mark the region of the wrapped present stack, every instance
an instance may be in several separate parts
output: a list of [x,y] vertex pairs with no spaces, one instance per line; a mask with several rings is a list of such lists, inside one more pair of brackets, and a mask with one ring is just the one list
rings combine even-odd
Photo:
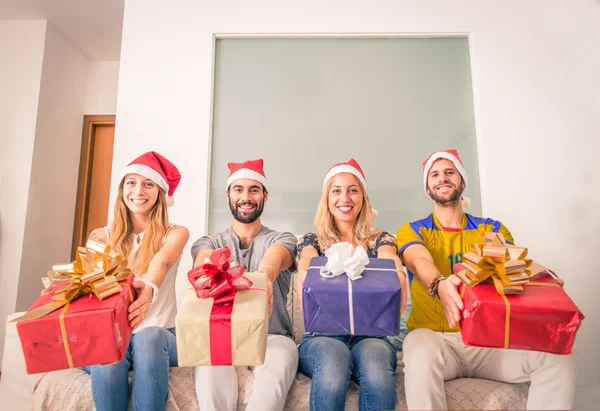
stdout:
[[562,288],[562,283],[553,272],[527,258],[527,248],[513,246],[506,243],[501,235],[494,233],[486,233],[481,242],[473,246],[473,251],[465,254],[463,260],[464,269],[455,273],[463,282],[461,289],[464,307],[460,324],[460,331],[465,345],[540,351],[562,354],[569,354],[577,331],[584,316]]
[[238,262],[228,263],[231,253],[228,247],[212,251],[211,258],[202,265],[191,270],[188,274],[188,278],[193,288],[188,289],[176,317],[176,335],[179,366],[206,366],[225,365],[248,366],[260,365],[264,363],[268,325],[267,279],[265,273],[245,273],[243,268]]
[[364,249],[360,246],[355,249],[348,243],[337,243],[328,249],[325,257],[313,257],[310,264],[303,286],[302,295],[305,331],[310,332],[371,336],[395,336],[399,333],[400,320],[401,288],[393,259],[369,259]]
[[128,319],[128,308],[133,299],[133,290],[131,286],[134,277],[127,266],[127,259],[111,250],[110,246],[89,239],[85,247],[79,247],[75,262],[54,265],[45,279],[49,285],[34,303],[26,314],[12,321],[18,321],[17,328],[25,359],[27,371],[30,374],[84,366],[113,363],[122,360],[131,337],[131,330]]

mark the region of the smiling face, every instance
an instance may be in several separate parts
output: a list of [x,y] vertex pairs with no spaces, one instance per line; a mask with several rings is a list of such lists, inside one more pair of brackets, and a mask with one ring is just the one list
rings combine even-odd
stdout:
[[249,179],[240,179],[231,183],[226,195],[229,201],[229,206],[233,216],[236,220],[242,223],[247,224],[253,223],[261,216],[264,209],[264,205],[268,198],[268,194],[261,184],[255,180]]
[[133,213],[140,214],[145,214],[149,213],[157,202],[158,194],[160,189],[154,181],[138,174],[128,174],[124,177],[123,184],[123,200],[128,209]]
[[434,162],[429,171],[427,182],[427,194],[439,205],[443,207],[451,207],[459,204],[465,185],[462,177],[452,162],[446,159],[439,159]]
[[328,208],[333,217],[336,222],[347,222],[352,223],[356,222],[364,203],[364,195],[355,176],[348,173],[341,173],[334,177],[328,193]]

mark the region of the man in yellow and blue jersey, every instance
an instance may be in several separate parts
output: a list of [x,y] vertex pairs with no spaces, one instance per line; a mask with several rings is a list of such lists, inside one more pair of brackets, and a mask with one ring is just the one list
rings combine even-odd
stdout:
[[561,355],[532,351],[465,346],[457,329],[464,303],[457,289],[461,282],[453,273],[455,265],[462,262],[462,254],[470,251],[472,244],[479,243],[483,232],[497,232],[502,234],[507,242],[514,243],[512,235],[499,221],[470,215],[462,210],[471,201],[462,195],[467,186],[467,173],[457,151],[453,149],[434,152],[422,163],[425,193],[433,200],[434,210],[427,218],[402,225],[397,234],[397,243],[401,259],[408,268],[411,282],[412,310],[407,325],[410,330],[403,344],[403,355],[407,404],[409,410],[447,410],[444,381],[462,377],[481,378],[514,383],[531,382],[526,408],[533,410],[572,410],[575,390],[575,362],[571,355]]

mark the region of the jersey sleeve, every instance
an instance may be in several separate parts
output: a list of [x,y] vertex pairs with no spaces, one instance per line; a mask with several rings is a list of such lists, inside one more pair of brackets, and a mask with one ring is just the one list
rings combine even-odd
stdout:
[[500,227],[498,231],[501,235],[502,234],[506,242],[512,244],[513,246],[515,242],[513,237],[507,227],[500,223]]
[[399,255],[401,256],[405,249],[412,245],[419,244],[425,246],[424,238],[420,232],[419,234],[418,228],[411,223],[407,223],[398,230],[396,238],[397,247],[399,251]]
[[486,229],[485,231],[498,233],[503,235],[504,238],[507,243],[514,245],[514,239],[512,235],[508,229],[500,222],[492,219],[488,219],[486,225]]

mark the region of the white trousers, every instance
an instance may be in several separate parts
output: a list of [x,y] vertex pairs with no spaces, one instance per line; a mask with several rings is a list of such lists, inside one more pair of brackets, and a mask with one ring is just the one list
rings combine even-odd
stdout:
[[403,343],[403,356],[407,405],[409,410],[447,410],[444,381],[465,377],[486,379],[511,383],[530,382],[527,404],[527,410],[572,410],[574,406],[576,367],[573,355],[560,355],[535,351],[474,347],[464,345],[460,332],[446,333],[435,332],[428,329],[417,329],[408,333]]
[[[263,365],[251,367],[254,375],[253,392],[245,411],[279,411],[283,410],[288,392],[294,380],[298,367],[298,352],[296,344],[291,338],[279,335],[268,335],[267,340],[265,361]],[[195,368],[195,379],[196,393],[200,411],[233,411],[237,410],[238,390],[238,383],[235,367],[231,366],[204,366]]]

